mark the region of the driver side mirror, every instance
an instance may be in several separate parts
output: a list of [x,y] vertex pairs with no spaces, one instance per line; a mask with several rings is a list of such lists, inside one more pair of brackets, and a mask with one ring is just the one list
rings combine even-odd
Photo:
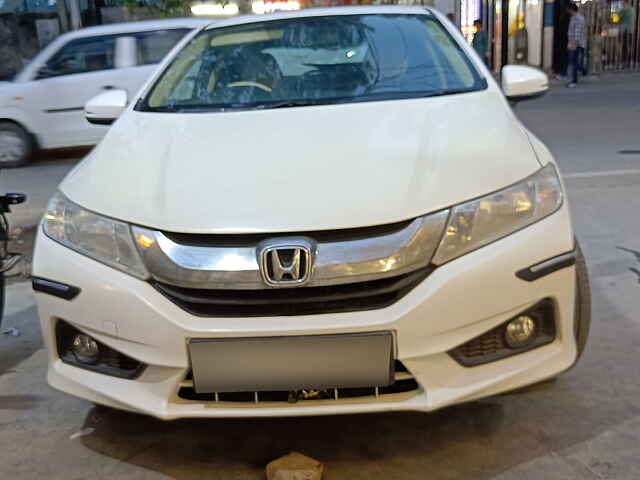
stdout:
[[128,94],[126,90],[112,89],[99,94],[88,101],[84,107],[85,117],[89,123],[100,125],[110,125],[117,119],[126,108],[128,100]]
[[547,92],[549,85],[549,81],[547,75],[541,71],[532,67],[516,65],[507,65],[502,70],[502,89],[508,100],[514,102],[532,99],[540,96]]

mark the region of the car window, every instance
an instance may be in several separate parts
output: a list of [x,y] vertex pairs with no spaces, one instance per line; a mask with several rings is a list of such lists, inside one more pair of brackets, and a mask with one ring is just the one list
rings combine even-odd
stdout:
[[189,31],[189,29],[172,29],[168,30],[162,30],[137,33],[134,35],[137,41],[138,57],[138,65],[145,65],[159,63],[166,55]]
[[38,77],[40,78],[91,72],[112,69],[114,68],[115,36],[100,36],[73,40],[65,45],[47,61],[46,65],[40,71]]
[[298,106],[313,104],[342,103],[419,97],[467,92],[486,88],[486,83],[461,47],[432,14],[376,14],[309,17],[269,21],[205,30],[191,40],[173,60],[137,108],[146,111],[205,111],[244,108],[263,108],[294,103]]
[[181,79],[172,93],[172,98],[177,101],[184,100],[188,100],[192,98],[196,87],[196,83],[198,79],[198,75],[203,60],[199,60],[193,63],[185,75]]

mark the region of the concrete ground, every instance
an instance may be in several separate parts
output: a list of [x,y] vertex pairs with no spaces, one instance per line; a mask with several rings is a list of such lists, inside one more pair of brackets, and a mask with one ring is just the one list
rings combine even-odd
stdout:
[[[265,463],[294,449],[325,462],[327,479],[562,479],[640,479],[640,381],[638,355],[640,344],[640,236],[640,154],[619,154],[620,150],[640,150],[640,76],[628,75],[594,79],[573,90],[556,88],[543,98],[517,106],[518,115],[554,150],[565,176],[577,232],[588,259],[593,287],[594,318],[590,343],[580,364],[556,380],[525,391],[449,408],[432,414],[398,414],[290,419],[232,420],[186,420],[167,423],[136,415],[105,411],[50,389],[45,383],[45,357],[28,286],[21,282],[8,287],[8,311],[3,325],[17,327],[23,334],[18,337],[0,335],[0,479],[257,479],[262,478]],[[0,191],[24,189],[33,196],[31,208],[15,217],[22,226],[37,218],[55,182],[72,163],[44,162],[27,169],[1,172]]]

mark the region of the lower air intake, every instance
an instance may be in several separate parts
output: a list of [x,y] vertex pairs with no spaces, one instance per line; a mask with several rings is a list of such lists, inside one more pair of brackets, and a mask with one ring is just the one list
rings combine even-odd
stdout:
[[392,385],[385,387],[347,388],[336,389],[316,390],[282,391],[238,392],[204,393],[200,394],[195,391],[191,371],[186,377],[178,391],[178,397],[184,400],[200,402],[208,402],[257,403],[272,402],[295,403],[302,400],[306,401],[329,400],[337,401],[341,399],[349,398],[366,397],[380,398],[388,395],[414,391],[420,387],[411,374],[400,361],[395,361],[395,381]]

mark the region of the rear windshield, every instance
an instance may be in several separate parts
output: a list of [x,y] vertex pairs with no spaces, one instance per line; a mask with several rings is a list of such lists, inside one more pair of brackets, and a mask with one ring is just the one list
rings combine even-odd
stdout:
[[464,52],[434,16],[426,14],[385,15],[379,14],[296,18],[205,30],[191,40],[173,60],[147,95],[137,106],[138,111],[189,112],[260,108],[270,108],[422,97],[468,92],[486,88],[486,82],[478,73]]

